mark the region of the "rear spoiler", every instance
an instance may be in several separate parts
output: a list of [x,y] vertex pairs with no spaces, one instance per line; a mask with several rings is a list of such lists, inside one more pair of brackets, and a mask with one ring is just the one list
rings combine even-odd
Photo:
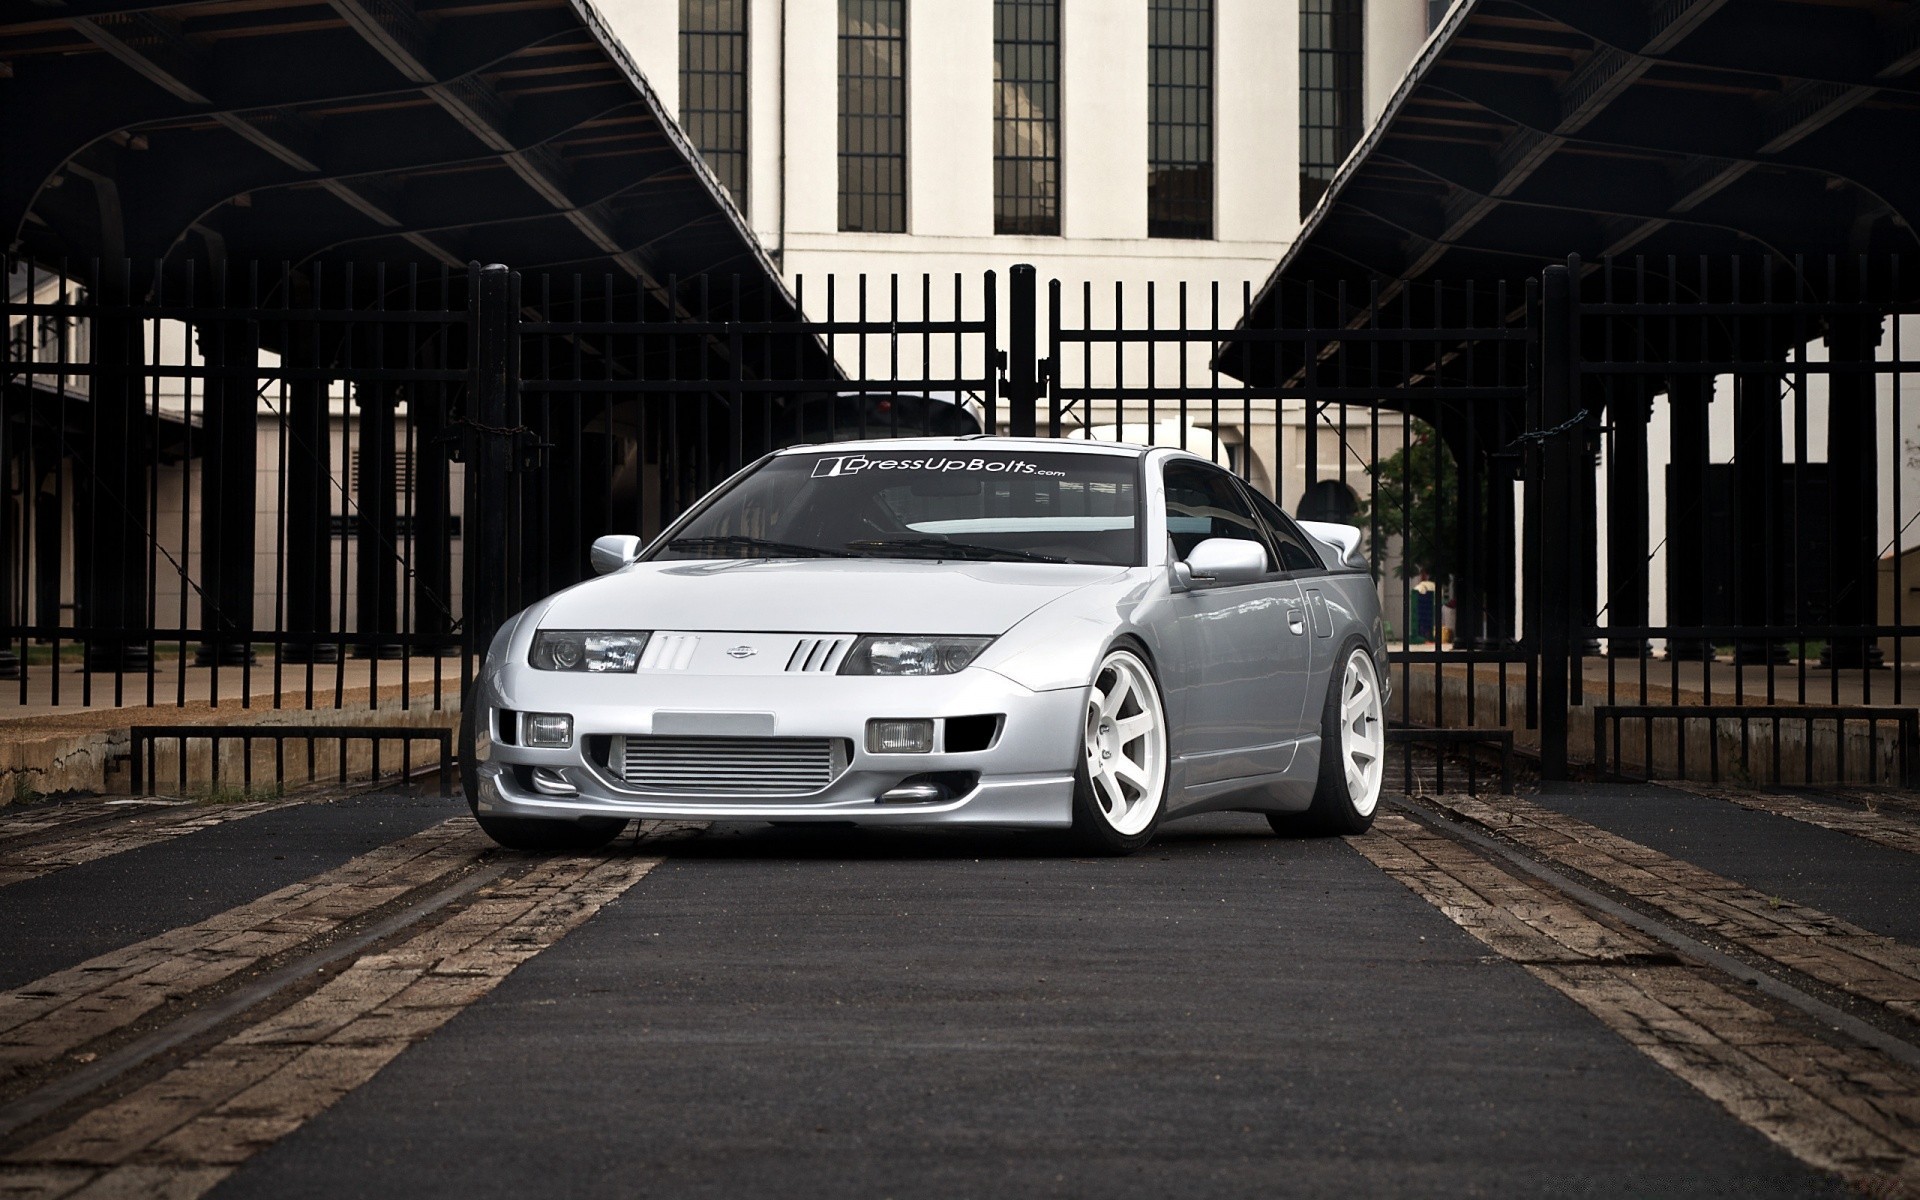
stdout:
[[1297,523],[1313,542],[1324,560],[1335,570],[1368,571],[1371,567],[1362,548],[1362,530],[1350,525],[1302,520]]

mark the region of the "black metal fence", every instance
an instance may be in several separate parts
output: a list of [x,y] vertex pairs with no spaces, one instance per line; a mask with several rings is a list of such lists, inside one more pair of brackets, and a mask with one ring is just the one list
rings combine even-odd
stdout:
[[[1114,438],[1190,449],[1221,462],[1300,518],[1361,526],[1386,613],[1392,670],[1395,771],[1401,788],[1447,787],[1449,754],[1464,756],[1453,778],[1475,785],[1484,773],[1478,755],[1498,747],[1494,776],[1509,774],[1509,739],[1462,735],[1475,727],[1537,727],[1535,652],[1522,643],[1513,587],[1518,549],[1514,504],[1522,461],[1515,447],[1527,425],[1536,298],[1534,285],[1437,285],[1393,290],[1379,283],[1362,296],[1279,295],[1264,326],[1236,319],[1253,307],[1251,288],[1113,287],[1110,300],[1085,285],[1074,298],[1056,282],[1048,289],[1047,429],[1053,436]],[[1260,384],[1225,374],[1227,363]]]
[[[1593,708],[1597,738],[1604,713],[1687,713],[1693,725],[1667,722],[1611,743],[1635,756],[1628,770],[1658,777],[1685,773],[1690,740],[1695,766],[1737,761],[1758,782],[1850,778],[1903,784],[1910,750],[1888,707],[1912,704],[1920,654],[1913,496],[1917,406],[1905,393],[1913,374],[1914,288],[1899,259],[1813,259],[1573,261],[1547,279],[1549,337],[1554,366],[1542,383],[1543,422],[1570,422],[1577,432],[1549,453],[1557,490],[1538,579],[1572,614],[1567,645],[1543,646],[1556,687],[1565,661],[1569,705]],[[1738,710],[1756,705],[1794,714],[1788,724]],[[1553,545],[1571,546],[1562,573]]]
[[740,311],[737,279],[667,280],[664,315],[645,317],[642,289],[631,282],[543,276],[520,279],[502,274],[502,285],[519,289],[510,306],[519,318],[497,330],[517,355],[517,386],[479,398],[495,424],[511,426],[525,451],[514,466],[515,522],[523,534],[506,540],[521,556],[499,570],[514,583],[503,614],[588,574],[587,549],[594,536],[615,531],[651,536],[740,467],[781,446],[886,436],[973,433],[994,429],[999,413],[996,278],[923,277],[904,295],[899,280],[829,279],[816,297],[801,279],[796,299],[819,315],[811,321]]
[[467,273],[356,267],[168,273],[130,263],[39,266],[8,262],[0,459],[7,485],[0,522],[0,595],[9,697],[21,706],[343,703],[348,686],[374,696],[395,685],[408,698],[425,682],[434,705],[458,689],[462,624],[457,570],[462,498],[448,440],[470,384],[472,318]]
[[[6,264],[0,580],[5,694],[22,712],[90,704],[340,707],[453,703],[490,631],[521,605],[587,574],[586,546],[604,532],[655,533],[706,490],[772,447],[868,436],[1001,430],[1179,445],[1224,463],[1299,517],[1361,526],[1387,612],[1401,786],[1448,786],[1447,770],[1500,773],[1511,748],[1561,776],[1589,740],[1586,710],[1769,704],[1878,706],[1907,704],[1920,559],[1906,560],[1915,434],[1901,316],[1915,308],[1897,262],[1635,262],[1560,267],[1518,284],[1400,285],[1279,294],[1264,327],[1244,325],[1249,286],[1042,287],[1034,274],[801,281],[800,320],[742,302],[738,282],[320,266],[167,274],[156,268]],[[1631,769],[1671,773],[1672,763],[1646,748]]]

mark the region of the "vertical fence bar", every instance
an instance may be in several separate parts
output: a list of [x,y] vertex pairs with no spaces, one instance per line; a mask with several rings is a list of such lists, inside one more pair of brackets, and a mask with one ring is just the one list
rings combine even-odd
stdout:
[[1049,281],[1048,294],[1048,377],[1044,382],[1048,395],[1048,437],[1058,438],[1062,436],[1062,414],[1059,378],[1062,288],[1059,279]]
[[[1536,449],[1541,465],[1542,524],[1538,549],[1539,570],[1530,583],[1539,590],[1538,643],[1541,657],[1540,718],[1541,773],[1544,780],[1568,779],[1568,718],[1570,637],[1574,613],[1569,578],[1572,567],[1570,531],[1554,527],[1573,510],[1573,477],[1582,443],[1563,433],[1548,437]],[[1555,266],[1546,269],[1542,282],[1541,367],[1539,386],[1539,428],[1550,431],[1566,423],[1572,415],[1576,309],[1572,292],[1573,266]]]
[[507,432],[511,393],[517,386],[517,338],[511,294],[512,274],[504,265],[476,266],[471,270],[473,339],[466,450],[464,568],[467,654],[481,654],[510,611],[507,593],[510,559],[508,541],[511,516],[502,500],[511,495],[511,441]]
[[1035,436],[1037,432],[1037,403],[1039,392],[1037,353],[1037,278],[1035,268],[1029,264],[1015,264],[1009,272],[1007,384],[1006,388],[1008,431],[1013,436]]

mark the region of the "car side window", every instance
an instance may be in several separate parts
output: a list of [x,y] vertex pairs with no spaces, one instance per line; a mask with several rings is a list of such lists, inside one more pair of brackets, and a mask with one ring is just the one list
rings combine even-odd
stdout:
[[1324,568],[1324,564],[1292,520],[1272,501],[1253,488],[1248,487],[1255,509],[1271,536],[1273,543],[1278,549],[1284,571],[1318,570]]
[[1189,462],[1169,463],[1164,473],[1168,530],[1177,558],[1184,560],[1200,542],[1215,537],[1257,542],[1266,552],[1268,571],[1274,570],[1273,553],[1261,531],[1260,524],[1233,478],[1216,468]]

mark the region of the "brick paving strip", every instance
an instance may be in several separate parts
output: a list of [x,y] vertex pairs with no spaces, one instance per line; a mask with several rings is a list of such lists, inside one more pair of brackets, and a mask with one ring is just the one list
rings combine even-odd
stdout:
[[1830,1043],[1795,1021],[1783,1021],[1723,984],[1724,976],[1676,957],[1669,946],[1621,922],[1582,908],[1556,890],[1508,872],[1478,852],[1399,814],[1381,814],[1370,835],[1349,840],[1353,847],[1483,943],[1583,1007],[1629,1043],[1802,1161],[1840,1175],[1870,1194],[1899,1195],[1920,1188],[1920,1072],[1870,1048]]
[[1888,814],[1886,802],[1866,795],[1844,794],[1841,798],[1859,803],[1864,807],[1854,808],[1793,794],[1683,782],[1667,782],[1663,786],[1733,803],[1743,808],[1776,815],[1856,837],[1908,853],[1920,854],[1920,823]]
[[338,931],[343,926],[438,881],[472,867],[488,844],[471,818],[456,818],[372,851],[338,867],[191,925],[180,927],[11,990],[0,991],[0,1092],[16,1089],[26,1076],[43,1074],[49,1064],[166,1007],[189,1005],[243,972]]
[[1813,908],[1767,894],[1518,797],[1423,797],[1422,802],[1518,843],[1533,852],[1769,960],[1912,1021],[1920,1022],[1920,950]]
[[1910,817],[1920,817],[1920,794],[1910,789],[1899,789],[1883,787],[1822,787],[1821,793],[1859,802],[1872,811],[1886,810],[1903,813]]
[[[629,842],[604,855],[534,860],[524,873],[486,885],[460,912],[381,952],[364,955],[318,990],[236,1033],[143,1086],[96,1108],[0,1158],[0,1197],[63,1197],[158,1196],[181,1200],[202,1195],[252,1156],[372,1078],[385,1065],[498,985],[513,969],[555,943],[641,879],[663,859],[633,853]],[[682,825],[650,830],[650,841],[690,830]]]
[[[0,807],[0,848],[5,848],[15,842],[78,826],[96,824],[127,816],[135,806],[124,801],[106,800],[49,802],[19,811]],[[179,807],[179,802],[156,802],[153,807]]]
[[[63,821],[46,816],[30,821],[24,817],[7,827],[0,842],[0,888],[125,852],[195,833],[218,825],[307,802],[297,797],[267,800],[180,808],[126,818],[103,830],[97,823],[113,811],[105,805],[84,805]],[[9,849],[4,842],[23,841],[44,832],[84,822],[86,827],[67,836],[35,841]]]

